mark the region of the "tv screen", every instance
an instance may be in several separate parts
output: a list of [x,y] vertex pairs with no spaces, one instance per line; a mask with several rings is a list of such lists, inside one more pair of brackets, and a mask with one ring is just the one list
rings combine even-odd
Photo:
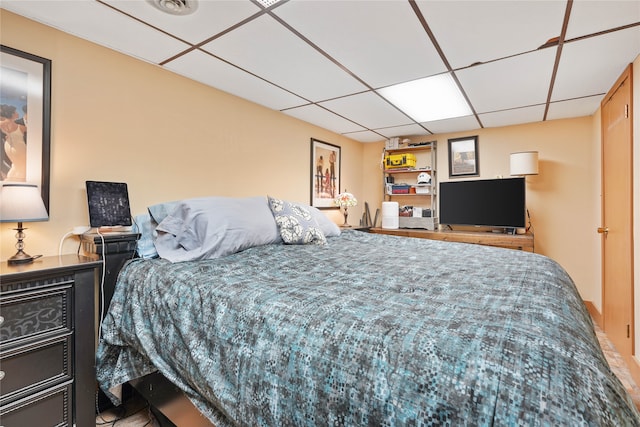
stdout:
[[524,228],[526,207],[525,200],[525,178],[518,178],[460,181],[440,182],[439,202],[440,206],[440,223],[448,225],[462,225],[516,228]]

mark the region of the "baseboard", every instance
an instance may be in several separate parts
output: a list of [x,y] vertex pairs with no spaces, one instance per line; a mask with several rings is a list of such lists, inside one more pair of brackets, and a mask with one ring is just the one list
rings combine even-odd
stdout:
[[601,328],[603,327],[602,316],[593,303],[590,301],[585,300],[584,303],[590,315],[597,326]]

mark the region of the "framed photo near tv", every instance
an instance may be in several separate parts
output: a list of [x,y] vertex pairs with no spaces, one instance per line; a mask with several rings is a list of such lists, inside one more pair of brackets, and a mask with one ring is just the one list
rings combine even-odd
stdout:
[[478,136],[467,137],[451,139],[448,140],[449,164],[449,178],[457,177],[479,176],[478,143]]
[[51,61],[47,59],[12,48],[0,44],[0,135],[1,139],[0,162],[0,182],[24,182],[38,185],[45,207],[49,213],[50,140],[51,118]]
[[341,147],[311,138],[311,169],[310,173],[311,183],[311,205],[320,209],[338,208],[334,202],[335,197],[339,194],[340,184],[341,158]]

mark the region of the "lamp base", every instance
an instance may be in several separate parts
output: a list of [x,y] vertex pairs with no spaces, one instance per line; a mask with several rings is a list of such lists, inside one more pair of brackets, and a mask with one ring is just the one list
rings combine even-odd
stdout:
[[6,261],[10,265],[25,264],[33,262],[36,259],[41,257],[43,255],[30,256],[32,255],[27,254],[23,251],[20,250],[10,258]]

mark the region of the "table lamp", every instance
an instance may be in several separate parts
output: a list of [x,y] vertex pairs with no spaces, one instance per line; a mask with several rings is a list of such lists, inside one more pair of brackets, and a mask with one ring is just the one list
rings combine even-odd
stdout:
[[334,201],[335,205],[343,209],[344,219],[344,223],[341,227],[350,227],[347,221],[348,213],[347,211],[348,207],[357,206],[357,200],[353,194],[349,193],[345,191],[345,192],[341,193],[336,197]]
[[538,175],[538,151],[526,151],[522,152],[511,153],[510,158],[510,174],[513,176]]
[[0,222],[17,222],[16,234],[17,242],[15,246],[18,252],[6,261],[11,265],[29,263],[40,256],[31,256],[24,252],[24,240],[25,236],[23,222],[29,222],[44,221],[48,219],[48,214],[44,205],[39,189],[37,185],[22,183],[4,183],[0,190]]

